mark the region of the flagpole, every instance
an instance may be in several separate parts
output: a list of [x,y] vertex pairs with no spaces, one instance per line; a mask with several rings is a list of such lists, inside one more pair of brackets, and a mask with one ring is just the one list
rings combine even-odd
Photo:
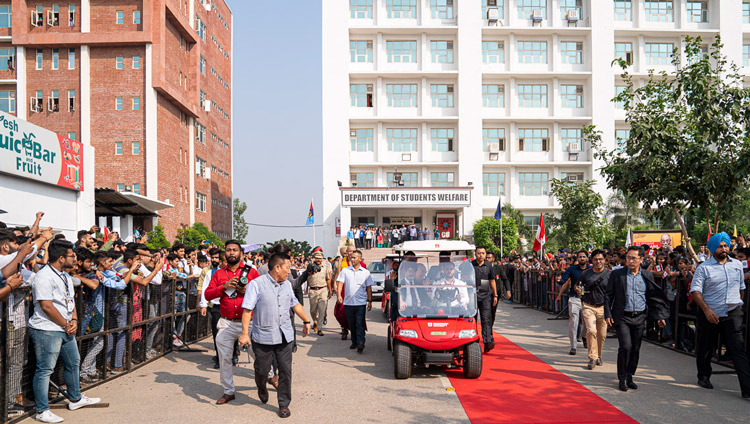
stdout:
[[[501,260],[504,255],[503,242],[503,218],[501,214],[501,220],[500,218],[501,223],[500,234],[500,243],[501,253],[500,258]],[[500,204],[500,208],[502,208],[502,195],[500,195],[500,201],[499,199]]]
[[[312,224],[313,234],[313,247],[317,247],[316,238],[315,221],[315,217],[313,212],[313,220]],[[311,197],[311,205],[313,204],[313,200]]]

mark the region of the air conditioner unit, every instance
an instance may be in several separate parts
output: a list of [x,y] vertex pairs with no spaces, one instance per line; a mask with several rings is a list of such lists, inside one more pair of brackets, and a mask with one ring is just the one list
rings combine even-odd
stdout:
[[566,18],[568,22],[576,22],[580,20],[580,16],[579,11],[578,9],[570,9],[572,10],[568,10],[566,14]]
[[567,182],[572,183],[574,183],[578,181],[578,176],[576,175],[568,175],[566,178]]
[[490,152],[489,156],[489,160],[492,161],[498,161],[499,159],[499,152]]
[[210,112],[211,111],[211,107],[210,102],[206,100],[205,102],[204,100],[204,109],[206,112]]
[[499,11],[497,7],[492,7],[487,9],[487,15],[488,23],[497,23],[499,20]]
[[491,142],[489,143],[488,144],[489,152],[493,153],[494,152],[496,153],[500,151],[500,143],[498,142]]
[[543,19],[543,10],[541,9],[535,9],[534,11],[533,9],[531,16],[531,20],[535,22],[538,21],[542,21]]
[[580,151],[580,144],[577,142],[573,143],[568,143],[568,151],[571,152],[576,152],[576,153]]
[[204,5],[205,10],[207,11],[211,11],[212,9],[211,5],[211,1],[209,0],[205,0]]

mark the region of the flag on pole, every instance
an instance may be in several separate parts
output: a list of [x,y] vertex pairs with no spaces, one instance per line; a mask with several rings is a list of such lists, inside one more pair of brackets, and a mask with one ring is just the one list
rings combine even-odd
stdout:
[[314,214],[313,203],[311,199],[311,202],[307,218],[305,226],[315,225],[314,224]]
[[110,231],[109,231],[108,227],[104,226],[102,230],[103,230],[103,236],[105,241],[108,241]]
[[706,243],[709,240],[712,234],[712,230],[711,225],[709,220],[707,218],[708,231],[707,235],[707,239]]
[[502,218],[502,199],[501,197],[498,201],[497,207],[495,212],[494,217],[497,220],[501,220]]
[[626,240],[626,247],[630,247],[633,243],[633,238],[632,231],[629,227]]
[[540,251],[547,240],[544,223],[543,218],[543,212],[540,216],[540,221],[536,236],[534,241],[533,250],[536,251]]

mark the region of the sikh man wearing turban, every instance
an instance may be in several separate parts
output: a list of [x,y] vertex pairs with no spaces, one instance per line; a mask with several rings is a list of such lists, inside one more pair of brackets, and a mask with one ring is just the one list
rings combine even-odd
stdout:
[[714,387],[709,380],[712,372],[711,361],[716,345],[717,335],[721,334],[729,355],[732,360],[739,380],[742,398],[750,401],[750,364],[743,345],[742,330],[743,314],[742,309],[745,286],[743,268],[741,262],[728,256],[730,248],[730,237],[725,231],[710,237],[707,246],[712,256],[697,267],[691,286],[692,296],[698,307],[697,316],[697,339],[696,358],[699,386],[710,390]]

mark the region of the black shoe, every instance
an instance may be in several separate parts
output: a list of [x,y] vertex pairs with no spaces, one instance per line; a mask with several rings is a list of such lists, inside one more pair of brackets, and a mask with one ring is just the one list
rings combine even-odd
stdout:
[[293,342],[292,353],[296,353],[297,351],[297,346],[296,342]]
[[491,349],[490,350],[489,344],[485,344],[484,347],[483,352],[485,353],[489,353]]
[[618,387],[620,391],[626,392],[628,391],[628,387],[625,380],[620,380],[619,383],[619,387]]
[[574,348],[570,349],[569,355],[576,355],[576,350],[577,349]]
[[750,393],[743,393],[742,395],[742,399],[745,400],[750,400]]
[[212,359],[214,362],[218,362],[218,360],[219,360],[217,355],[214,355],[212,358]]
[[351,344],[353,345],[350,345],[349,349],[356,349],[357,347],[357,345],[355,344]]
[[598,358],[596,361],[596,365],[599,366],[601,366],[603,364],[603,360],[602,362],[601,358]]
[[291,414],[289,408],[286,406],[280,406],[279,409],[278,416],[282,418],[286,418],[290,416]]
[[699,378],[697,384],[701,387],[707,389],[712,389],[714,388],[708,377],[703,377],[705,378]]
[[220,369],[220,365],[218,361],[214,363],[213,368],[214,369]]
[[631,389],[637,390],[638,388],[637,384],[634,383],[632,379],[632,377],[628,377],[626,381],[627,387]]
[[357,352],[361,354],[363,351],[365,346],[364,344],[360,344],[358,345],[357,346]]
[[323,323],[324,326],[327,325],[327,318],[328,317],[324,318]]
[[589,360],[588,364],[588,368],[589,370],[593,370],[595,368],[596,364],[595,360]]
[[233,367],[234,366],[238,365],[239,361],[239,358],[238,357],[233,357],[232,360]]
[[269,398],[269,394],[267,388],[263,388],[263,389],[258,388],[258,395],[261,402],[265,404],[268,402]]

